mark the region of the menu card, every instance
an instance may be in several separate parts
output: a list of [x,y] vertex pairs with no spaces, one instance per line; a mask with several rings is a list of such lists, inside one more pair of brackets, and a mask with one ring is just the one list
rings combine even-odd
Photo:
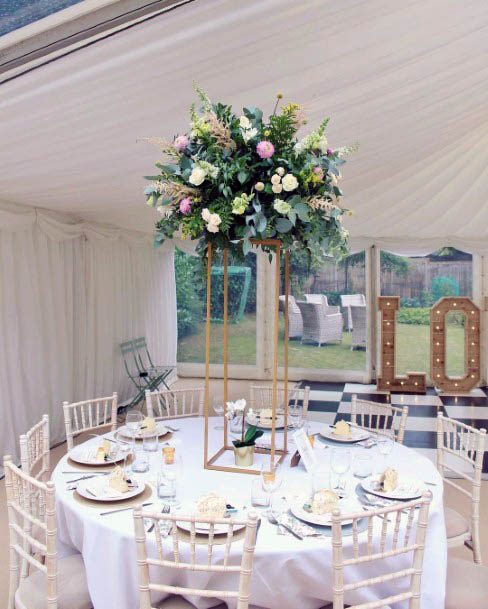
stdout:
[[306,470],[309,472],[312,470],[317,461],[312,445],[304,429],[300,429],[293,434],[293,437],[299,454],[304,464]]

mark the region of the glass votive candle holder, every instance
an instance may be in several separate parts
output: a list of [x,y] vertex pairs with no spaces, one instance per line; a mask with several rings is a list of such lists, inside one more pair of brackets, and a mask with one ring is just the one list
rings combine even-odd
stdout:
[[167,465],[173,464],[175,460],[175,447],[169,446],[164,446],[162,449],[162,453],[163,463]]
[[315,436],[314,435],[308,435],[308,439],[313,449],[314,446],[315,438]]
[[143,450],[147,452],[156,452],[158,448],[158,437],[156,433],[148,433],[144,434],[142,442]]
[[372,460],[370,454],[360,453],[355,455],[353,459],[353,475],[358,478],[366,478],[372,474]]

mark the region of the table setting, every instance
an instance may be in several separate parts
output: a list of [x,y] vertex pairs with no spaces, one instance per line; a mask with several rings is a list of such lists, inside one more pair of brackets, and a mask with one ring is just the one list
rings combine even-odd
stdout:
[[[258,464],[259,475],[205,470],[202,462],[203,418],[174,419],[164,424],[169,433],[163,433],[156,420],[156,440],[146,443],[141,428],[149,423],[145,418],[132,413],[125,425],[130,437],[117,430],[78,445],[60,461],[53,474],[57,491],[60,555],[80,551],[84,557],[89,589],[95,609],[137,609],[137,578],[132,512],[135,505],[151,506],[150,510],[183,515],[196,514],[242,520],[250,510],[257,511],[259,518],[252,585],[252,604],[271,609],[319,609],[332,594],[330,514],[335,507],[344,513],[366,511],[417,497],[428,491],[432,497],[424,566],[424,596],[427,609],[442,609],[442,600],[432,582],[444,579],[446,570],[442,480],[431,462],[410,449],[365,430],[351,430],[352,442],[338,441],[329,426],[316,422],[308,422],[294,413],[290,416],[289,453],[281,463],[270,468],[269,458]],[[294,437],[301,429],[309,440],[314,456],[314,465],[308,472],[302,461],[292,467],[292,458],[297,448]],[[352,592],[350,602],[368,602],[375,599],[374,588]],[[212,422],[209,440],[217,446],[222,434],[217,416]],[[208,530],[197,530],[198,543],[207,544]],[[198,609],[206,609],[208,601],[202,598],[191,598]],[[345,540],[351,535],[351,524],[346,521],[342,529]],[[98,463],[82,464],[73,459],[90,457],[96,461],[98,453]],[[163,543],[170,543],[170,529],[161,528]],[[383,525],[383,518],[379,516],[372,521],[379,531]],[[367,520],[358,520],[358,533],[365,531]],[[100,447],[107,449],[107,461],[100,459]],[[215,529],[215,540],[226,537]],[[148,521],[146,531],[148,536],[154,534]],[[235,531],[237,541],[244,531]],[[150,420],[148,433],[155,431]],[[276,435],[283,434],[283,429],[276,429]],[[391,558],[401,564],[402,558]]]

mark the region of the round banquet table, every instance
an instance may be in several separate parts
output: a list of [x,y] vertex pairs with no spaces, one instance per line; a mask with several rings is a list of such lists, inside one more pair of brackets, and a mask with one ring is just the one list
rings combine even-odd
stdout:
[[[106,504],[94,507],[79,503],[68,489],[67,480],[78,477],[60,473],[71,469],[82,470],[83,466],[77,467],[64,456],[53,471],[53,480],[56,486],[59,551],[59,557],[78,551],[83,555],[91,598],[95,609],[138,609],[136,556],[132,510],[100,517],[101,512],[112,508]],[[257,540],[252,579],[251,605],[272,609],[318,609],[332,598],[332,550],[330,538],[307,538],[300,540],[291,536],[279,535],[276,528],[263,517]],[[432,462],[412,449],[396,444],[387,460],[402,475],[410,475],[435,484],[429,487],[433,494],[427,532],[422,583],[422,609],[443,609],[447,559],[447,546],[444,521],[442,480]],[[258,476],[209,470],[203,468],[204,419],[200,418],[172,419],[171,424],[179,428],[171,441],[183,458],[183,471],[178,490],[178,497],[184,505],[211,491],[219,493],[235,506],[250,506],[251,484]],[[188,573],[172,570],[158,573],[167,583],[198,588],[226,588],[231,585],[228,574]],[[353,591],[345,600],[348,604],[365,603],[403,590],[402,581]],[[307,487],[309,478],[302,464],[294,468],[289,467],[290,456],[296,449],[290,441],[288,455],[284,463],[284,485],[279,493]],[[161,458],[161,451],[150,454],[150,472],[134,476],[153,485]],[[221,446],[223,432],[214,429],[219,419],[209,419],[210,456]],[[357,579],[382,573],[367,565],[347,569],[346,576]],[[317,440],[315,450],[318,460],[328,462],[332,450],[322,448],[327,445]],[[201,609],[206,609],[217,603],[212,599],[191,596],[187,599]],[[389,559],[398,570],[409,566],[409,555]],[[380,456],[376,448],[368,449],[352,446],[352,457],[358,451],[368,450],[373,459],[373,468]],[[163,503],[153,489],[150,510],[159,511]],[[382,519],[375,518],[375,535],[380,534]],[[151,535],[149,551],[156,555],[155,539]],[[313,433],[323,426],[319,423],[309,423]],[[347,487],[352,490],[357,482],[350,476]],[[235,609],[235,602],[231,599],[228,607]],[[241,545],[240,541],[234,544],[237,553]],[[396,604],[393,609],[403,608],[405,604]],[[171,537],[164,541],[171,548]],[[346,547],[352,538],[345,537]],[[100,442],[96,437],[88,442]]]

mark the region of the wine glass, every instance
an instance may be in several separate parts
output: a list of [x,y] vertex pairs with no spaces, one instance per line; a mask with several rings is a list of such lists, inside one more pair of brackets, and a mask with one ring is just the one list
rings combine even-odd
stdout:
[[350,449],[342,448],[333,448],[331,454],[331,468],[338,477],[337,485],[334,488],[335,491],[340,491],[343,496],[347,485],[343,477],[349,469],[351,464],[351,453]]
[[282,469],[280,464],[276,464],[270,467],[264,464],[261,467],[261,480],[262,486],[264,491],[270,495],[270,499],[269,504],[272,504],[273,497],[273,493],[281,486],[282,482]]
[[127,413],[125,422],[126,426],[130,433],[133,441],[133,448],[135,451],[135,439],[144,418],[141,412],[136,410],[132,410]]
[[301,405],[293,404],[295,405],[290,405],[289,409],[289,413],[290,423],[293,429],[297,430],[303,427],[304,423],[303,414],[303,409]]
[[[223,416],[224,412],[224,401],[223,396],[216,396],[213,400],[213,409],[215,414],[219,417]],[[225,429],[223,424],[219,424],[213,428],[217,430],[221,430]]]
[[377,439],[377,443],[378,449],[380,453],[383,457],[384,467],[386,470],[387,462],[387,457],[391,452],[393,448],[394,443],[392,438],[388,436],[384,435],[378,435]]

